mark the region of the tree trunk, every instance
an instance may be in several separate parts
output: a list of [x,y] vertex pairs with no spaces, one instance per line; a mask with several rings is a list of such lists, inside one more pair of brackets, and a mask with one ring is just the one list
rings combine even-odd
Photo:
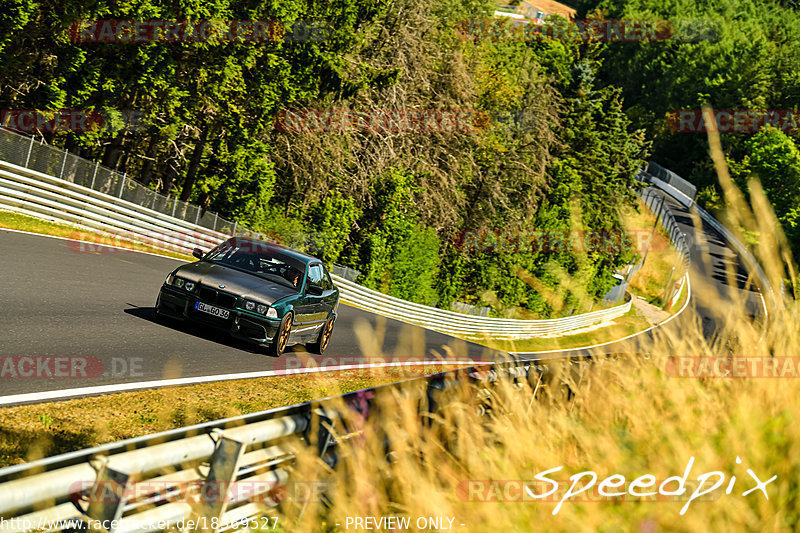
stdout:
[[115,137],[114,137],[106,149],[102,160],[101,164],[111,169],[115,169],[118,162],[120,151],[125,133],[120,133]]
[[197,178],[197,173],[207,141],[210,126],[207,126],[203,131],[195,146],[185,178],[182,187],[181,193],[179,199],[183,201],[188,201],[190,197]]
[[140,180],[145,186],[149,185],[152,179],[153,170],[158,144],[158,137],[154,134],[149,144],[144,158],[140,175]]

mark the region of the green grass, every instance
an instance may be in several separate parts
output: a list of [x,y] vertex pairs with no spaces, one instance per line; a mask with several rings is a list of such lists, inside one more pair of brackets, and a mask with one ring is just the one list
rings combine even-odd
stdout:
[[106,235],[67,224],[53,222],[21,214],[0,210],[0,228],[5,228],[90,242],[100,245],[108,245],[157,254],[180,259],[193,260],[189,255],[167,251],[112,235]]

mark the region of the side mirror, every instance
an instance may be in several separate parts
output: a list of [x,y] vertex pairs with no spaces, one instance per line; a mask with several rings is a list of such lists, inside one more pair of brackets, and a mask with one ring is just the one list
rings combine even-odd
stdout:
[[198,248],[194,248],[193,252],[192,253],[193,256],[198,259],[202,259],[205,254],[204,253],[202,249]]
[[309,284],[307,291],[308,294],[316,296],[319,296],[323,294],[323,288],[318,285],[314,284]]

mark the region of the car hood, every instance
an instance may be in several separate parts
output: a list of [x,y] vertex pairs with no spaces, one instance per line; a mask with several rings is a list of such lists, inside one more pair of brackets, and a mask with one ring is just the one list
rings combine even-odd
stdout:
[[[289,295],[297,294],[296,290],[256,275],[222,265],[206,261],[200,261],[179,267],[175,274],[185,279],[196,282],[208,287],[250,299],[269,305]],[[224,284],[224,288],[219,287]]]

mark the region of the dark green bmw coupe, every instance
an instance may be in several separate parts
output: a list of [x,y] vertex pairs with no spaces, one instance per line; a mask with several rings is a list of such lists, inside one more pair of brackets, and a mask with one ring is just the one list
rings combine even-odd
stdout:
[[339,294],[325,266],[320,260],[293,250],[250,238],[232,237],[206,254],[198,248],[193,251],[199,261],[181,266],[168,275],[159,293],[156,304],[156,313],[159,318],[168,317],[205,325],[229,332],[232,336],[266,346],[272,355],[280,355],[288,345],[303,344],[313,353],[321,354],[329,343],[337,313]]

